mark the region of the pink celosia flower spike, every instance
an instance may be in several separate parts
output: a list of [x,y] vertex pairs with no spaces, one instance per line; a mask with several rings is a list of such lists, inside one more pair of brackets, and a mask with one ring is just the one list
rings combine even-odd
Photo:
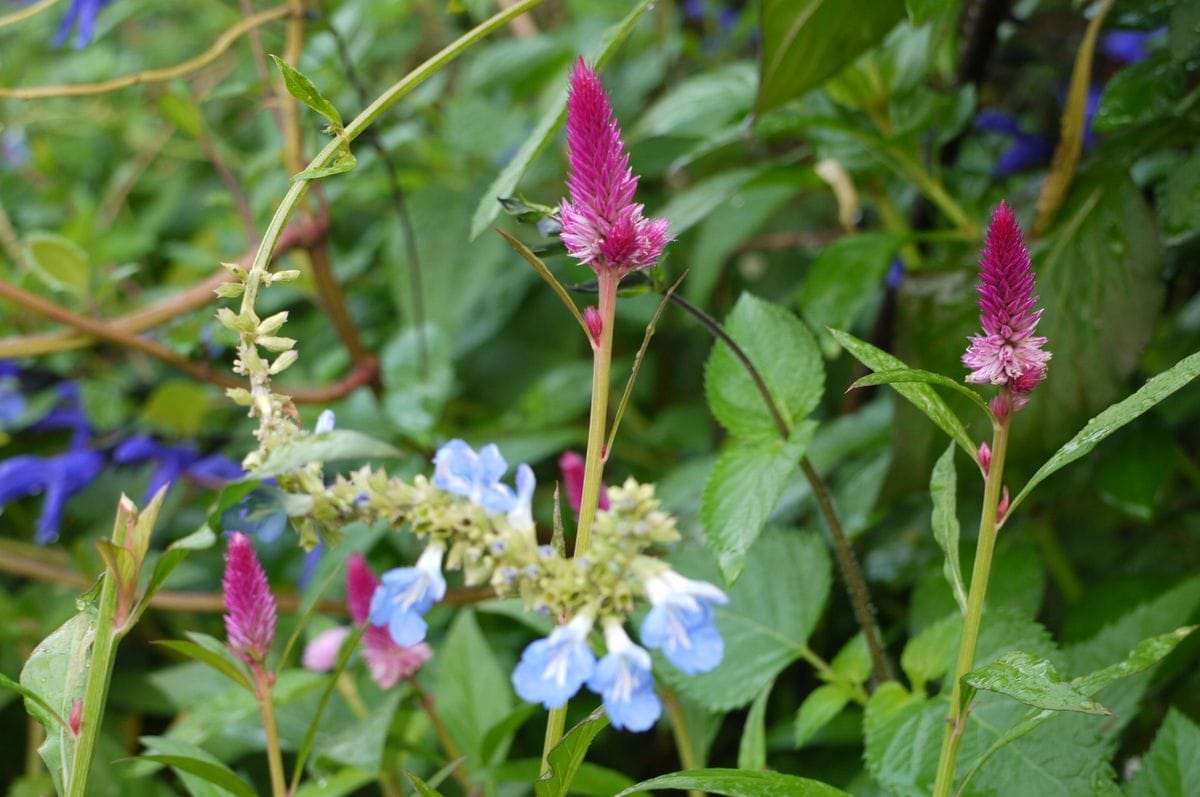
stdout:
[[[568,502],[574,512],[578,515],[581,506],[585,467],[585,462],[582,456],[573,451],[566,451],[561,456],[558,463],[563,476],[564,484]],[[598,500],[598,509],[605,510],[610,508],[606,487],[602,482]]]
[[[432,649],[424,641],[408,648],[396,645],[385,626],[368,625],[362,639],[364,658],[372,677],[381,688],[387,689],[412,676],[432,657]],[[355,626],[367,623],[372,597],[380,582],[361,554],[353,553],[349,558],[347,569],[347,608]]]
[[667,219],[648,219],[643,216],[643,205],[633,202],[638,180],[632,173],[610,102],[598,77],[580,57],[571,76],[567,108],[567,144],[570,173],[567,181],[570,197],[561,204],[562,240],[571,255],[597,271],[611,270],[620,275],[632,270],[653,266],[670,238]]
[[265,658],[275,634],[276,618],[276,605],[274,597],[270,591],[267,579],[250,541],[245,535],[235,532],[230,539],[225,559],[226,565],[223,579],[224,601],[226,609],[225,622],[229,644],[234,653],[249,664],[260,664]]
[[1034,308],[1039,298],[1033,294],[1035,277],[1017,220],[1009,207],[1003,201],[995,212],[988,230],[981,258],[979,293],[980,320],[984,334],[970,338],[970,346],[961,361],[972,371],[966,378],[971,383],[1002,385],[1011,396],[1012,408],[1017,410],[1027,402],[1027,395],[1045,378],[1050,352],[1042,350],[1047,338],[1034,335],[1042,311]]

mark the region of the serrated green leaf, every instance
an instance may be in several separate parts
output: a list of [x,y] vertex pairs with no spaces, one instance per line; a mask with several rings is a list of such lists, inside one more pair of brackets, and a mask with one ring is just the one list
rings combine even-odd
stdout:
[[222,763],[211,757],[201,758],[182,755],[149,754],[123,759],[125,761],[150,761],[167,765],[199,777],[224,789],[239,797],[258,797],[253,788]]
[[1034,474],[1011,502],[1008,515],[1023,501],[1034,488],[1052,474],[1089,453],[1102,441],[1119,429],[1140,416],[1200,375],[1200,352],[1196,352],[1181,361],[1171,368],[1153,377],[1134,394],[1111,406],[1089,421],[1082,430],[1063,446],[1043,465]]
[[[787,666],[805,654],[808,638],[823,612],[831,584],[831,564],[827,547],[817,534],[775,528],[762,536],[750,553],[743,576],[728,592],[729,604],[715,608],[716,623],[725,643],[726,656],[719,666],[707,673],[687,677],[666,663],[656,667],[657,672],[680,694],[710,711],[724,712],[747,705]],[[712,579],[712,573],[696,567],[681,570],[691,577]]]
[[847,793],[818,781],[775,772],[752,771],[713,768],[683,771],[643,781],[619,793],[616,797],[627,797],[639,791],[651,791],[660,789],[693,790],[731,797],[848,797]]
[[958,642],[961,634],[962,618],[960,614],[951,614],[925,628],[907,643],[901,657],[901,666],[912,685],[914,691],[923,692],[927,683],[938,679],[945,675],[953,664]]
[[967,596],[962,577],[959,548],[960,526],[957,515],[957,479],[953,460],[955,445],[951,442],[944,454],[937,460],[931,475],[930,490],[933,506],[931,522],[934,538],[944,554],[945,559],[943,570],[961,612],[965,615],[967,610]]
[[745,720],[739,745],[737,767],[743,770],[766,770],[766,731],[765,716],[767,703],[771,692],[771,683],[755,698]]
[[1110,711],[1078,691],[1070,683],[1064,682],[1052,663],[1044,658],[1019,651],[1010,651],[992,663],[964,675],[962,680],[976,689],[1002,694],[1034,707],[1054,711],[1072,711],[1092,714],[1111,715]]
[[[891,385],[895,390],[929,418],[971,456],[975,456],[975,444],[961,421],[929,385],[918,383],[898,383]],[[893,369],[907,369],[906,365],[897,358],[843,331],[831,329],[830,333],[851,355],[873,371],[883,371]]]
[[842,687],[832,684],[826,684],[816,688],[805,698],[797,712],[794,724],[794,743],[797,748],[801,748],[818,732],[837,716],[850,701],[850,697]]
[[1125,792],[1128,797],[1186,797],[1200,781],[1200,728],[1177,709],[1171,707],[1145,756],[1141,758],[1141,765],[1126,786]]
[[701,501],[701,516],[709,547],[716,557],[724,578],[729,583],[736,581],[744,567],[747,554],[774,510],[811,439],[816,427],[814,422],[805,422],[797,429],[792,439],[786,443],[779,441],[737,445],[721,455],[707,479]]
[[[823,361],[813,336],[799,319],[781,307],[744,292],[726,320],[725,329],[757,369],[789,432],[818,405],[824,388]],[[725,343],[717,342],[705,367],[705,389],[707,401],[715,417],[732,435],[750,442],[778,440],[782,434],[758,387],[745,366]]]
[[330,122],[335,134],[340,132],[343,126],[342,119],[336,108],[317,88],[311,79],[272,53],[270,56],[282,74],[286,87],[290,94],[324,117]]
[[535,797],[567,797],[570,788],[596,735],[610,723],[602,708],[598,708],[584,720],[572,728],[550,752],[547,758],[549,770],[534,783]]
[[191,641],[179,640],[158,640],[156,644],[204,664],[225,675],[248,690],[253,688],[244,667],[221,642],[210,636],[196,632],[187,632]]
[[272,450],[260,468],[256,469],[246,478],[259,481],[293,471],[315,461],[328,462],[351,459],[376,459],[397,458],[404,455],[400,450],[389,444],[354,430],[336,429],[322,434],[303,434]]
[[28,261],[35,274],[51,290],[68,292],[79,298],[88,298],[91,293],[92,265],[88,253],[76,243],[62,236],[50,233],[33,232],[25,236],[25,245],[28,255]]
[[[501,208],[498,198],[512,196],[521,178],[535,159],[548,145],[565,121],[567,90],[565,85],[550,105],[511,161],[505,166],[486,190],[472,216],[469,239],[473,240],[493,222]],[[638,0],[626,16],[603,34],[586,60],[598,70],[606,63],[632,31],[640,18],[653,4],[654,0]]]
[[904,17],[905,5],[894,0],[843,0],[836,2],[821,0],[764,0],[761,4],[762,32],[762,76],[755,110],[760,115],[807,93],[882,39]]
[[[472,612],[468,610],[458,613],[442,646],[437,678],[438,704],[446,729],[462,754],[470,761],[489,763],[482,751],[488,730],[507,716],[513,708],[512,689],[508,678],[497,661]],[[494,758],[503,758],[508,750],[502,745],[492,753]]]

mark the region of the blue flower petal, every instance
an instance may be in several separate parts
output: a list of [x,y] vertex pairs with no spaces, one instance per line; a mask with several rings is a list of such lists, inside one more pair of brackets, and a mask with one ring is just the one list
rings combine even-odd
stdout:
[[396,644],[405,647],[411,647],[421,642],[425,639],[427,631],[427,624],[421,615],[413,611],[397,611],[392,614],[388,627],[390,636]]
[[579,626],[569,625],[555,629],[548,637],[534,642],[526,647],[512,676],[512,683],[518,695],[527,702],[538,702],[548,709],[562,707],[593,674],[596,664],[595,658],[587,644],[585,631],[581,631]]

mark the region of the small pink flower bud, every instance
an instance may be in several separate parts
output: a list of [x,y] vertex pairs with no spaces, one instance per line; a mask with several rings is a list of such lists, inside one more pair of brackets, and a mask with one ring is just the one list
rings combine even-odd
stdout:
[[[581,505],[585,468],[585,461],[577,452],[567,451],[560,458],[558,463],[561,470],[568,502],[577,516]],[[610,505],[607,495],[607,489],[602,483],[598,503],[599,509],[608,510]]]
[[598,310],[593,306],[588,306],[584,312],[584,318],[593,346],[599,346],[603,327],[603,320]]
[[1002,422],[1006,420],[1013,408],[1013,397],[1007,392],[1003,392],[993,397],[989,403],[991,411],[998,421]]
[[73,702],[68,722],[72,733],[76,737],[78,737],[81,729],[83,701],[82,699],[77,699]]
[[987,442],[982,442],[979,447],[977,456],[979,464],[985,477],[988,474],[991,460],[991,451]]
[[238,531],[231,536],[225,559],[226,565],[223,579],[224,601],[226,609],[225,620],[229,645],[234,653],[249,664],[260,664],[265,658],[275,634],[276,618],[276,604],[264,572],[249,539]]
[[1003,522],[1009,508],[1010,502],[1010,497],[1008,488],[1004,485],[1002,495],[997,507],[997,512],[996,523],[999,524]]
[[302,658],[302,663],[305,668],[315,672],[327,672],[333,669],[337,662],[338,654],[346,637],[350,632],[350,628],[338,626],[320,633],[306,645]]

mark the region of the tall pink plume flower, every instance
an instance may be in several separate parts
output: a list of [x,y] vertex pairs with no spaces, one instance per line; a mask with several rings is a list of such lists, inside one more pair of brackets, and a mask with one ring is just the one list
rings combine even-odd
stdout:
[[[568,503],[577,516],[581,506],[585,467],[585,462],[582,456],[573,451],[566,451],[561,456],[558,462],[562,474]],[[607,489],[602,482],[598,500],[598,508],[605,511],[611,507],[607,494]]]
[[[362,639],[364,658],[372,677],[381,688],[388,689],[405,679],[412,677],[432,656],[432,649],[425,642],[409,647],[400,646],[392,639],[386,626],[376,626],[368,624]],[[380,581],[360,553],[350,555],[347,568],[347,608],[355,625],[361,625],[368,622],[372,597]]]
[[984,334],[972,337],[961,362],[971,371],[966,379],[970,383],[1002,385],[1011,397],[1013,409],[1018,409],[1028,401],[1027,395],[1044,380],[1051,353],[1042,349],[1047,338],[1034,335],[1042,311],[1034,308],[1039,299],[1034,293],[1035,276],[1019,225],[1011,209],[1003,201],[993,214],[982,251],[978,306]]
[[248,538],[236,531],[230,539],[225,559],[223,586],[226,613],[224,617],[229,645],[234,653],[249,664],[260,664],[266,657],[275,634],[277,613],[275,599],[270,591],[266,575]]
[[630,170],[619,127],[603,85],[593,70],[580,58],[576,63],[571,76],[567,106],[567,145],[570,174],[567,181],[570,197],[561,204],[562,240],[571,256],[598,271],[613,271],[619,276],[629,271],[653,266],[669,240],[667,219],[648,219],[643,216],[643,205],[633,202],[639,179]]

